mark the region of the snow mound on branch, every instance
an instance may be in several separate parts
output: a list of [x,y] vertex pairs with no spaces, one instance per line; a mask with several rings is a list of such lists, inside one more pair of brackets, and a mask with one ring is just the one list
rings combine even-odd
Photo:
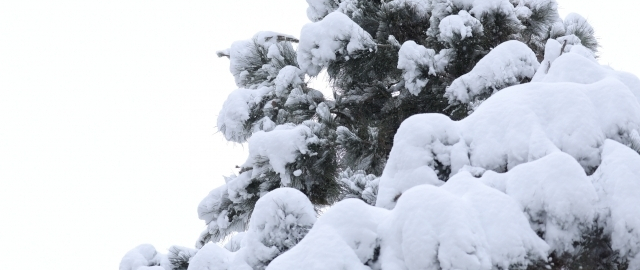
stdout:
[[337,179],[344,188],[342,196],[344,198],[358,198],[369,204],[374,206],[377,195],[379,181],[379,177],[372,174],[368,174],[363,170],[352,171],[349,167],[347,169],[340,173]]
[[443,72],[449,61],[448,55],[449,50],[443,50],[436,54],[434,49],[428,49],[421,45],[416,44],[414,41],[406,41],[399,50],[398,55],[398,63],[397,68],[402,70],[403,78],[405,82],[405,86],[410,93],[414,95],[418,95],[426,85],[428,81],[426,74],[422,74],[422,69],[428,69],[428,74],[433,75],[439,72]]
[[404,192],[388,218],[378,228],[381,239],[380,261],[382,269],[441,269],[445,270],[460,269],[491,269],[491,259],[489,253],[489,247],[481,224],[473,208],[459,197],[441,188],[428,185],[421,185]]
[[483,28],[481,22],[472,16],[465,10],[461,10],[457,15],[450,15],[441,20],[439,24],[440,36],[440,40],[449,43],[453,45],[453,43],[460,40],[464,40],[466,38],[471,37],[475,34],[480,34],[483,32]]
[[389,211],[385,209],[373,207],[358,199],[346,199],[334,205],[326,212],[322,216],[314,226],[314,229],[327,227],[332,229],[337,232],[344,241],[351,247],[362,263],[374,260],[375,250],[379,245],[377,231],[378,224],[388,215]]
[[339,57],[343,57],[348,60],[349,57],[356,57],[356,53],[363,51],[376,50],[376,44],[370,35],[348,17],[342,13],[338,12],[333,12],[324,17],[321,21],[307,24],[302,28],[297,58],[300,67],[302,71],[311,76],[315,76],[332,61],[336,60]]
[[598,169],[591,177],[600,199],[598,204],[599,212],[599,221],[607,234],[611,234],[612,248],[617,251],[630,262],[629,269],[640,269],[640,214],[640,183],[640,155],[627,147],[611,140],[607,140],[604,145],[602,155],[602,163]]
[[535,54],[526,44],[513,40],[500,44],[478,62],[474,68],[468,73],[454,80],[450,86],[445,90],[445,95],[449,100],[449,104],[471,102],[476,96],[487,96],[497,91],[506,87],[518,84],[524,79],[533,77],[539,65]]
[[449,160],[449,148],[461,138],[453,136],[460,133],[456,124],[446,116],[439,114],[424,114],[417,116],[413,116],[407,119],[402,123],[395,136],[394,143],[380,181],[376,206],[389,209],[393,208],[398,197],[405,191],[414,186],[427,183],[438,186],[443,184],[433,169],[437,160]]
[[274,80],[275,88],[275,92],[276,96],[280,97],[284,96],[285,93],[288,88],[296,88],[300,85],[304,83],[304,73],[298,68],[294,66],[286,66],[280,70],[277,76]]
[[[285,166],[290,163],[294,162],[300,154],[305,154],[309,151],[307,148],[307,144],[315,142],[319,139],[312,133],[310,128],[305,125],[292,126],[282,125],[269,132],[260,131],[254,134],[249,141],[249,157],[242,167],[253,167],[252,174],[252,178],[262,174],[267,169],[272,169],[280,175],[283,187],[289,185],[291,181],[290,176],[287,172]],[[267,161],[268,167],[264,166],[256,166],[256,164],[260,164]]]
[[351,249],[348,244],[343,241],[337,233],[333,230],[326,228],[324,229],[312,230],[295,248],[287,252],[276,258],[267,266],[266,270],[287,270],[294,269],[317,270],[333,269],[366,270],[372,269],[362,264],[356,255]]
[[514,5],[508,0],[472,0],[474,1],[466,0],[456,0],[462,2],[472,2],[473,7],[469,12],[476,17],[481,17],[486,14],[498,13],[501,14],[506,15],[507,19],[514,21],[518,21]]
[[439,188],[428,185],[417,186],[405,192],[399,199],[397,207],[391,211],[370,206],[358,199],[346,199],[333,206],[319,218],[307,236],[296,246],[275,259],[266,269],[270,270],[291,269],[429,269],[435,265],[444,269],[489,269],[493,266],[507,268],[514,265],[527,265],[535,260],[545,260],[550,247],[531,230],[529,223],[518,202],[505,194],[484,184],[468,174],[460,174]]
[[379,246],[377,226],[388,214],[388,210],[372,207],[357,199],[346,199],[334,205],[318,219],[309,233],[301,242],[292,249],[274,260],[267,269],[271,270],[276,269],[371,269],[363,266],[377,259],[376,250]]
[[[640,79],[634,75],[626,72],[618,71],[614,70],[609,67],[598,64],[595,59],[586,57],[582,54],[574,53],[573,49],[580,48],[575,45],[570,53],[565,53],[555,59],[550,57],[551,61],[550,67],[547,74],[536,75],[537,79],[533,82],[545,82],[549,83],[560,82],[571,82],[583,84],[590,84],[609,78],[618,80],[628,87],[628,88],[635,96],[638,102],[640,102]],[[560,52],[560,44],[554,46]],[[553,41],[548,41],[548,43],[553,43]],[[545,59],[547,58],[545,50]]]
[[[252,39],[234,42],[229,49],[217,53],[221,56],[227,56],[230,60],[230,70],[235,79],[238,89],[229,94],[217,118],[217,127],[227,140],[240,143],[245,142],[253,132],[262,130],[267,131],[272,130],[276,125],[278,109],[273,107],[279,107],[282,100],[286,98],[292,88],[300,88],[304,83],[304,73],[296,67],[296,54],[291,43],[298,41],[294,37],[280,33],[263,31],[256,33]],[[314,90],[310,92],[318,92]]]
[[[209,233],[213,233],[217,231],[224,231],[230,226],[230,222],[227,216],[228,213],[227,204],[231,203],[229,196],[229,188],[226,184],[212,190],[200,203],[197,210],[199,219],[204,221],[207,225],[207,230]],[[201,248],[205,243],[199,243],[196,247]],[[235,181],[237,177],[236,178],[231,181]]]
[[316,215],[313,205],[303,193],[293,188],[278,188],[262,196],[257,202],[251,217],[248,230],[239,237],[240,247],[236,252],[232,252],[213,243],[208,243],[201,248],[191,260],[189,270],[241,270],[264,269],[268,263],[283,252],[295,246],[307,233],[316,221]]
[[[444,115],[436,114],[414,115],[403,122],[394,138],[394,144],[382,175],[376,205],[390,209],[394,207],[394,200],[404,191],[416,185],[423,184],[441,185],[439,178],[445,180],[466,165],[501,172],[509,170],[520,164],[535,160],[557,151],[565,152],[578,161],[585,171],[593,171],[600,163],[600,148],[606,139],[611,139],[627,144],[633,141],[633,136],[640,128],[640,105],[634,95],[624,83],[611,77],[605,77],[601,80],[590,84],[558,82],[554,83],[532,83],[514,86],[502,90],[487,99],[468,117],[460,121],[453,121]],[[585,59],[579,54],[567,53],[553,62],[555,66],[562,59]],[[564,78],[571,81],[574,74],[567,74]]]
[[311,21],[316,22],[321,20],[328,14],[334,11],[338,8],[339,4],[339,0],[305,0],[308,4],[307,12],[307,16]]
[[581,239],[581,234],[593,225],[595,214],[594,204],[598,198],[594,187],[582,168],[574,158],[565,153],[555,152],[535,161],[517,166],[503,175],[491,174],[484,175],[481,180],[500,189],[504,187],[502,191],[519,202],[528,217],[532,227],[535,231],[543,234],[544,238],[550,246],[552,251],[565,252],[574,252],[573,243]]
[[214,243],[208,243],[200,249],[198,251],[189,261],[189,265],[187,270],[225,270],[229,269],[229,260],[233,258],[233,254],[227,250],[221,247]]
[[240,266],[248,265],[252,267],[251,269],[263,269],[266,265],[283,251],[291,248],[297,244],[307,233],[316,221],[315,212],[313,206],[306,196],[301,192],[292,188],[278,188],[261,197],[256,204],[250,220],[249,229],[243,239],[242,247],[237,252],[231,264],[233,269]]
[[217,124],[218,128],[223,134],[227,140],[237,142],[243,142],[251,135],[246,133],[245,128],[245,124],[250,116],[252,108],[256,107],[262,100],[264,96],[273,91],[273,88],[264,86],[257,89],[248,89],[240,88],[230,93],[223,105],[222,109],[219,114],[217,120]]
[[136,247],[125,254],[121,261],[119,266],[119,270],[171,270],[170,264],[165,255],[157,252],[154,246],[147,244],[143,244]]
[[257,33],[250,40],[242,40],[234,42],[230,48],[218,53],[228,55],[230,62],[230,71],[233,75],[236,83],[238,87],[247,88],[251,86],[252,73],[257,72],[262,72],[273,77],[277,74],[279,70],[272,63],[258,66],[254,66],[252,62],[246,59],[262,58],[257,53],[262,50],[266,50],[267,54],[266,57],[270,60],[282,61],[283,57],[282,53],[278,45],[290,47],[290,44],[283,44],[288,40],[297,40],[293,36],[275,32],[267,31],[262,31]]
[[492,263],[499,269],[508,269],[514,265],[527,265],[532,260],[545,260],[550,247],[532,231],[529,223],[523,212],[519,203],[513,198],[497,190],[482,183],[468,173],[459,173],[450,179],[442,188],[459,196],[470,204],[476,212],[484,230]]
[[268,193],[259,199],[254,208],[248,232],[242,239],[256,240],[265,243],[271,244],[280,249],[290,248],[301,239],[313,225],[316,220],[316,214],[313,206],[306,196],[297,189],[289,188],[278,188]]
[[429,269],[438,265],[442,269],[490,269],[494,267],[505,269],[515,265],[525,266],[536,260],[545,260],[550,247],[533,231],[517,200],[479,181],[468,173],[462,173],[455,176],[442,186],[421,185],[412,188],[403,193],[389,216],[377,227],[381,238],[381,255],[380,262],[383,269]]

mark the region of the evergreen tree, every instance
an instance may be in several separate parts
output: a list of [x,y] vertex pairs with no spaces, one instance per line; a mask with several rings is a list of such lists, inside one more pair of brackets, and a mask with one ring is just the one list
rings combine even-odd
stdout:
[[[315,221],[308,209],[319,209],[344,199],[357,198],[371,205],[376,204],[381,176],[387,164],[396,133],[405,119],[419,113],[438,113],[457,121],[470,115],[482,102],[501,89],[530,81],[547,73],[554,59],[565,52],[587,50],[590,57],[598,48],[592,27],[576,13],[563,20],[558,16],[556,0],[396,0],[392,1],[342,0],[307,0],[309,23],[302,29],[300,38],[273,32],[259,32],[249,40],[235,42],[229,49],[218,52],[218,56],[229,58],[231,72],[238,88],[229,94],[217,119],[218,130],[231,142],[248,143],[249,157],[239,168],[238,174],[226,177],[226,183],[210,192],[198,206],[198,215],[207,225],[196,243],[197,250],[173,246],[163,265],[173,269],[207,269],[208,265],[216,264],[224,269],[263,269],[281,253],[293,247],[307,234]],[[510,167],[469,167],[469,146],[452,133],[444,132],[443,139],[431,138],[428,168],[433,170],[433,183],[445,182],[460,170],[478,171],[478,177],[487,170],[506,172]],[[590,257],[583,254],[599,254],[615,261],[619,254],[601,251],[610,241],[601,233],[585,240],[587,250],[578,256],[551,254],[567,265],[579,265]],[[327,97],[307,84],[306,78],[315,76],[327,71],[333,96]],[[365,265],[375,265],[380,251],[378,239],[368,239],[374,254]],[[287,197],[309,198],[292,203],[280,204],[270,199]],[[141,265],[160,266],[159,258],[141,260]],[[211,244],[226,239],[231,239],[224,248]],[[402,193],[390,197],[394,205]],[[529,267],[548,267],[545,262]],[[372,216],[382,216],[378,208]]]
[[[200,246],[209,241],[217,241],[233,232],[245,230],[257,198],[276,188],[287,186],[299,189],[317,206],[329,205],[344,197],[360,197],[368,184],[370,190],[378,186],[366,183],[381,175],[393,143],[393,137],[403,120],[415,114],[432,112],[443,113],[456,120],[465,117],[488,96],[503,88],[531,80],[544,56],[546,40],[551,38],[576,44],[584,39],[594,51],[597,46],[593,37],[593,29],[579,15],[571,15],[563,22],[559,17],[555,0],[470,1],[452,0],[413,1],[309,0],[308,18],[313,22],[303,27],[299,40],[292,36],[270,32],[259,32],[251,40],[235,42],[231,48],[217,53],[230,59],[230,70],[239,88],[229,95],[218,118],[218,128],[228,140],[240,143],[249,142],[250,157],[240,168],[239,175],[227,178],[227,184],[212,191],[199,207],[199,215],[209,226],[198,241]],[[325,69],[328,74],[334,97],[328,98],[306,84],[305,76],[315,76]],[[345,182],[350,177],[337,177],[340,172],[373,176]],[[442,163],[438,176],[445,181],[450,174],[450,168]],[[367,191],[366,196],[375,196],[375,192]]]

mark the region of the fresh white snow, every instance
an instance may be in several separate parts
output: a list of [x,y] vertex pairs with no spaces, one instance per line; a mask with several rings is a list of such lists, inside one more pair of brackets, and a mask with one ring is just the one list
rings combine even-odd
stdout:
[[363,51],[376,50],[376,44],[370,35],[343,13],[339,12],[332,12],[321,20],[317,22],[307,24],[302,28],[298,48],[298,54],[297,58],[300,69],[310,76],[315,76],[332,61],[340,57],[348,60],[351,57],[357,57],[356,53]]

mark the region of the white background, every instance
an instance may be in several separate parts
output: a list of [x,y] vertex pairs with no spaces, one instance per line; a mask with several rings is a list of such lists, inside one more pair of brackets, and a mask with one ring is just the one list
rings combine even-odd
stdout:
[[[0,2],[0,269],[116,269],[123,254],[140,243],[150,243],[162,251],[174,244],[192,247],[205,223],[197,219],[196,206],[209,191],[224,182],[222,176],[235,172],[234,166],[243,162],[246,156],[244,146],[227,143],[215,129],[215,120],[225,98],[235,87],[226,59],[217,58],[214,51],[227,48],[234,40],[247,39],[259,30],[270,30],[299,36],[300,29],[307,21],[305,0],[163,1],[159,0],[59,1],[5,1]],[[640,59],[637,12],[640,4],[617,0],[605,1],[560,0],[561,16],[577,11],[591,22],[602,45],[600,62],[640,75]]]

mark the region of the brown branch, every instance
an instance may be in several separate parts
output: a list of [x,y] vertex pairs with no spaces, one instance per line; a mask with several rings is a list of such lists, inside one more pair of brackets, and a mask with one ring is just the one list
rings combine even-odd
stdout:
[[[563,44],[561,48],[560,55],[561,56],[564,52],[565,46],[566,48],[567,40],[565,39]],[[551,62],[549,60],[549,64],[545,73],[546,74],[547,74],[551,66]]]

